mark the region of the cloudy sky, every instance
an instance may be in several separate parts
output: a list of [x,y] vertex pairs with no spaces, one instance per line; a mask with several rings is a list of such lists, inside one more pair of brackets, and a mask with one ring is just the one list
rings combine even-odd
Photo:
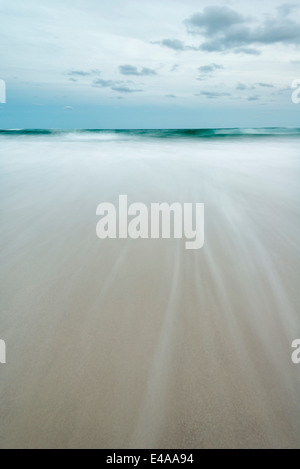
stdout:
[[300,76],[300,1],[296,0],[286,3],[276,0],[209,0],[152,0],[148,2],[139,0],[0,0],[0,78],[6,81],[7,93],[6,104],[0,104],[0,128],[188,128],[221,127],[300,126],[300,106],[291,102],[291,83]]

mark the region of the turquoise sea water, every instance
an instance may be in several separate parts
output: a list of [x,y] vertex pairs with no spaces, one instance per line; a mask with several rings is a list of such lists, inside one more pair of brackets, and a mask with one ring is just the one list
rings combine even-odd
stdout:
[[0,130],[0,135],[9,135],[13,136],[30,135],[67,135],[72,133],[85,135],[89,134],[100,135],[110,135],[134,137],[177,138],[218,138],[251,137],[300,136],[300,128],[285,128],[276,127],[272,128],[233,128],[201,129],[138,129],[134,130],[118,129],[76,129],[72,130],[56,129],[18,129]]

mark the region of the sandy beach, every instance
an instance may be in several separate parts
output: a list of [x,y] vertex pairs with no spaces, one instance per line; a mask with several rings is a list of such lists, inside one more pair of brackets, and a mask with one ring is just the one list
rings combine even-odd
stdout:
[[[25,135],[0,137],[1,212],[0,271],[1,289],[0,336],[7,346],[7,363],[0,366],[0,448],[300,448],[300,366],[291,362],[291,342],[300,336],[299,302],[300,236],[299,211],[300,137],[287,137],[207,139],[138,137],[107,132],[102,134]],[[96,235],[96,206],[102,202],[116,203],[120,194],[127,194],[129,202],[194,202],[205,203],[205,244],[201,250],[187,251],[181,239],[98,239]]]

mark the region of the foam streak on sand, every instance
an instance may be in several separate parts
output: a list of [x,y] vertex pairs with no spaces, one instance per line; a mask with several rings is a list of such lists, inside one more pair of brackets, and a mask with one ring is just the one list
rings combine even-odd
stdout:
[[[300,234],[299,212],[300,178],[300,133],[298,129],[218,130],[109,132],[17,131],[0,133],[0,209],[1,221],[0,260],[0,337],[6,344],[6,364],[0,364],[0,448],[28,448],[142,448],[250,448],[300,448],[300,365],[291,363],[292,342],[300,336],[299,302]],[[94,212],[101,202],[117,203],[120,194],[128,194],[128,203],[205,203],[205,244],[201,250],[185,250],[184,239],[98,239],[95,230],[98,219]]]
[[157,344],[150,370],[145,394],[139,414],[135,431],[133,435],[132,444],[132,448],[143,448],[146,441],[148,446],[152,448],[159,447],[159,443],[164,420],[164,411],[166,407],[168,399],[168,384],[170,380],[169,374],[171,370],[172,362],[172,351],[175,346],[174,341],[174,335],[176,338],[176,326],[178,314],[178,296],[180,293],[180,245],[178,241],[177,244],[172,268],[173,274],[171,284],[170,292]]

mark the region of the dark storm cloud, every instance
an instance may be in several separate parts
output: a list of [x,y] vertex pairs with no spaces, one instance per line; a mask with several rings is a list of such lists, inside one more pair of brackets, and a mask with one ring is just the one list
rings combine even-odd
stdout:
[[121,74],[126,75],[144,76],[148,76],[155,75],[157,74],[155,70],[145,67],[144,67],[139,71],[137,67],[127,64],[125,65],[123,65],[119,66],[119,70]]

